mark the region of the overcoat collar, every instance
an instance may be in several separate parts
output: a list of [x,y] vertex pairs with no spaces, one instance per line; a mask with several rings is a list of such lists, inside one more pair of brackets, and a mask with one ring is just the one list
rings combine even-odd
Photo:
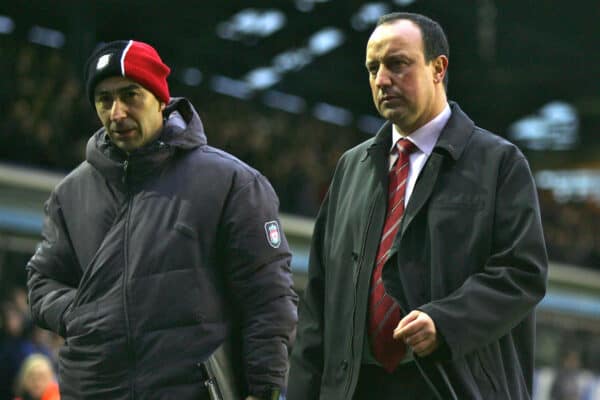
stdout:
[[[397,251],[397,244],[412,221],[426,203],[432,192],[445,159],[448,155],[453,161],[458,160],[463,152],[475,127],[474,123],[460,108],[455,102],[449,102],[452,114],[447,124],[443,129],[431,155],[420,174],[404,214],[400,231],[391,250],[392,255]],[[382,187],[386,192],[388,181],[388,152],[391,145],[392,135],[391,122],[387,121],[381,128],[368,148],[363,159],[371,158],[375,168],[375,173]]]
[[[445,151],[451,156],[453,160],[457,160],[461,155],[474,128],[474,122],[462,111],[457,103],[450,101],[449,103],[452,114],[446,125],[443,129],[434,150]],[[372,157],[379,156],[382,151],[385,155],[391,146],[392,136],[392,125],[391,121],[386,121],[378,131],[372,143],[367,149],[367,155]]]
[[[450,101],[449,103],[452,112],[451,116],[446,125],[443,129],[431,155],[429,161],[420,176],[427,176],[432,174],[437,176],[437,170],[433,171],[433,167],[439,168],[441,164],[441,157],[447,154],[455,161],[460,157],[474,129],[474,123],[460,108],[457,103]],[[386,191],[388,183],[388,159],[389,149],[392,143],[392,125],[391,121],[386,121],[379,130],[372,142],[361,159],[364,163],[370,157],[375,167],[375,173],[382,188]]]

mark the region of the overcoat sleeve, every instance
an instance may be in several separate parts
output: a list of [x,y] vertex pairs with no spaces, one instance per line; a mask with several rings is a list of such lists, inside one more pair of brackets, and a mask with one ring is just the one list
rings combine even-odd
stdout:
[[58,196],[53,192],[44,207],[44,220],[42,232],[42,240],[27,265],[28,279],[27,283],[28,289],[29,302],[33,319],[39,326],[50,330],[62,336],[65,334],[63,319],[63,315],[74,299],[78,283],[81,277],[81,270],[76,259],[67,228],[65,224]]
[[485,263],[478,272],[470,276],[457,290],[445,297],[418,307],[433,319],[446,344],[452,358],[460,357],[483,345],[498,339],[509,332],[533,310],[535,306],[544,296],[547,276],[547,259],[535,184],[527,162],[520,152],[516,151],[504,158],[499,168],[490,255]]
[[323,252],[324,245],[325,227],[327,219],[327,210],[329,202],[329,192],[323,202],[316,220],[312,240],[311,251],[309,261],[308,278],[304,293],[301,299],[299,310],[300,318],[298,328],[298,336],[291,356],[290,379],[288,391],[288,400],[305,400],[318,399],[319,395],[323,365],[323,356],[324,352],[323,345],[324,323],[323,319],[325,280]]
[[224,211],[222,231],[225,233],[221,242],[225,254],[226,277],[235,306],[240,313],[244,367],[249,391],[252,395],[262,393],[272,387],[285,388],[285,379],[288,368],[288,355],[295,332],[297,317],[297,297],[294,291],[290,264],[291,254],[278,218],[279,201],[271,186],[262,175],[257,175],[248,182],[234,187]]

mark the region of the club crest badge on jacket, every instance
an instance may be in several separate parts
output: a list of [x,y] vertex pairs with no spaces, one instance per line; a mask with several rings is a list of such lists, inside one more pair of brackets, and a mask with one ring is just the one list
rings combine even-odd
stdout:
[[281,243],[281,238],[280,229],[277,221],[272,221],[265,223],[265,229],[267,237],[267,240],[270,246],[274,248],[278,248]]

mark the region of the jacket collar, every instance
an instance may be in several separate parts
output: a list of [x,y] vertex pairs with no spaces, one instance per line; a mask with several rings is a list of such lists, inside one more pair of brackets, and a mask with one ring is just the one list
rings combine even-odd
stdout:
[[452,113],[448,122],[442,131],[434,150],[442,150],[448,153],[455,161],[460,158],[468,141],[474,130],[475,126],[474,122],[461,110],[457,103],[451,101],[449,102]]
[[391,146],[392,142],[392,124],[389,120],[384,123],[376,134],[371,144],[367,149],[367,153],[372,156],[379,152],[387,152]]

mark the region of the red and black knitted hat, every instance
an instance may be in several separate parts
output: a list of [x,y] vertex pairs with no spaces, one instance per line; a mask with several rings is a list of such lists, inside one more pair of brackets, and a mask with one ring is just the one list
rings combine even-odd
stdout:
[[168,103],[170,98],[168,83],[166,79],[170,72],[170,68],[164,64],[156,50],[148,44],[132,40],[123,40],[105,43],[97,47],[86,62],[85,71],[86,94],[94,106],[94,88],[102,80],[111,76],[120,76],[128,78],[138,83],[151,92],[161,101]]

